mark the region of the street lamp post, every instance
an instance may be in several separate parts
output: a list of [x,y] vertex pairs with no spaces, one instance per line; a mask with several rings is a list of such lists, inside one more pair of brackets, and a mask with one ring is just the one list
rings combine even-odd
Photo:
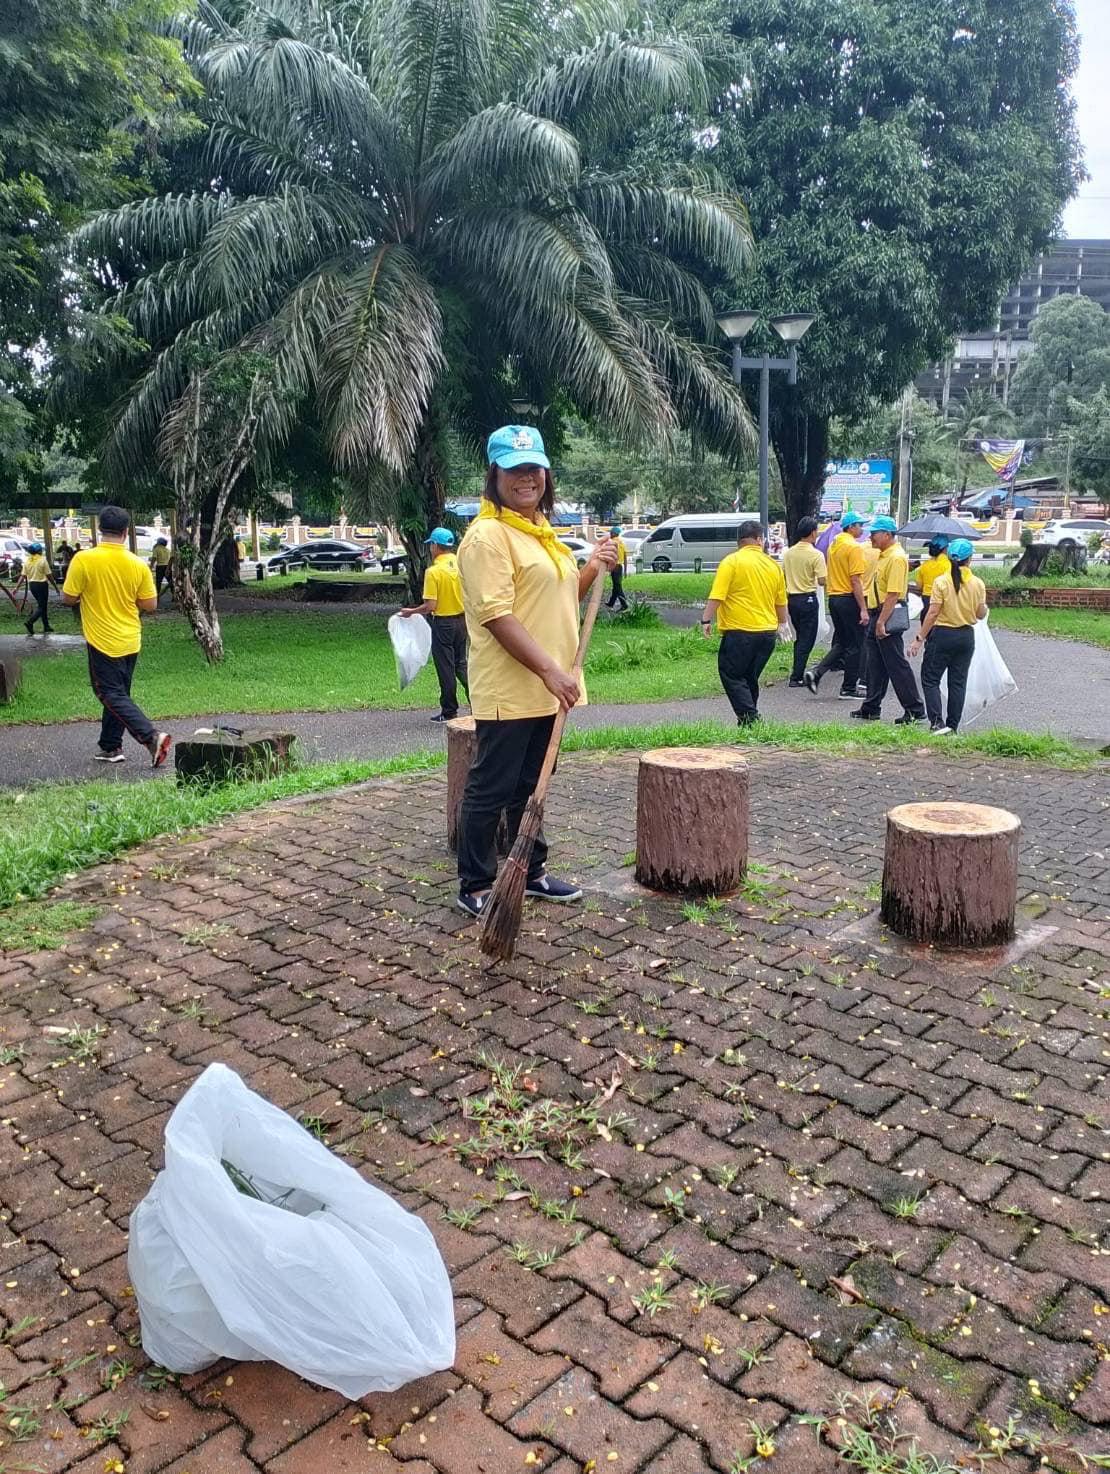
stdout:
[[797,383],[798,363],[797,346],[815,320],[814,315],[800,313],[780,315],[771,319],[771,325],[790,350],[788,357],[780,358],[768,356],[748,357],[743,354],[743,342],[760,318],[756,312],[736,311],[717,316],[718,326],[733,348],[732,372],[737,385],[741,385],[743,370],[758,370],[760,375],[759,414],[759,515],[765,538],[769,528],[769,455],[770,375],[772,371],[786,372],[791,386]]

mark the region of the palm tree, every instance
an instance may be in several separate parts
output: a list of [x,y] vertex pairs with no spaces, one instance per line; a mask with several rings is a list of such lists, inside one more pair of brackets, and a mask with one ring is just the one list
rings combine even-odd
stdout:
[[543,405],[554,429],[560,404],[604,425],[626,442],[657,443],[680,426],[696,425],[708,445],[736,458],[750,450],[751,420],[714,347],[714,309],[700,275],[707,269],[734,281],[745,270],[752,247],[746,210],[707,174],[664,175],[605,167],[640,122],[704,105],[710,90],[700,52],[682,37],[629,27],[635,6],[608,0],[339,0],[330,10],[315,0],[249,0],[234,27],[206,3],[181,33],[188,58],[205,90],[208,148],[195,192],[137,202],[94,219],[77,236],[77,254],[120,288],[107,303],[151,348],[110,428],[104,457],[113,477],[133,477],[212,354],[264,352],[272,362],[275,390],[258,411],[258,453],[279,446],[300,413],[318,415],[330,453],[372,511],[412,531],[436,520],[444,502],[447,430],[476,447],[491,426],[509,419],[517,395]]

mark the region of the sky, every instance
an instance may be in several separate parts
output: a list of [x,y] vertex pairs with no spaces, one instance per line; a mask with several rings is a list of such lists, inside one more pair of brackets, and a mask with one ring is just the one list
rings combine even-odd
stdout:
[[1110,239],[1110,89],[1106,86],[1110,72],[1110,0],[1076,0],[1076,12],[1082,40],[1082,59],[1075,86],[1080,134],[1085,148],[1087,169],[1091,176],[1065,213],[1063,235],[1073,239]]

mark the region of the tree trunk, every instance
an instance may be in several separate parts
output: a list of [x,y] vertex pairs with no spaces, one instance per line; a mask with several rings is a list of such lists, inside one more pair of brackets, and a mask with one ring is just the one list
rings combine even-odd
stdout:
[[[233,537],[227,536],[221,538],[216,548],[213,563],[213,584],[216,589],[227,589],[241,586],[238,555]],[[212,535],[211,526],[203,529],[210,541]]]
[[1069,548],[1040,544],[1032,544],[1024,549],[1019,559],[1011,570],[1011,577],[1038,577],[1047,575],[1046,563],[1055,554],[1058,560],[1058,567],[1052,571],[1063,573],[1084,573],[1087,568],[1087,550],[1078,546]]
[[1020,820],[1008,811],[981,805],[942,801],[901,805],[888,812],[881,909],[882,921],[896,933],[915,941],[951,947],[977,947],[1001,944],[1014,936]]
[[434,410],[430,410],[418,436],[413,459],[413,473],[404,498],[406,504],[399,531],[406,551],[409,591],[413,604],[422,600],[423,575],[430,561],[424,540],[432,529],[443,521],[447,488],[447,471],[438,418]]
[[188,545],[176,553],[171,563],[171,578],[176,606],[186,617],[209,663],[216,664],[223,660],[224,648],[220,623],[216,607],[210,567],[203,554],[193,558],[181,555],[196,552]]
[[644,752],[639,762],[637,804],[637,850],[636,879],[640,884],[662,891],[719,895],[733,892],[742,881],[747,865],[749,821],[748,763],[741,754],[729,748],[663,748]]
[[787,538],[792,540],[798,522],[802,517],[818,515],[829,455],[829,419],[786,412],[772,418],[772,438],[782,484],[786,513]]
[[[453,718],[445,724],[447,736],[447,839],[449,851],[457,853],[460,814],[467,779],[476,751],[476,721],[472,716]],[[508,855],[510,848],[506,816],[502,813],[497,832],[496,842],[498,855]]]

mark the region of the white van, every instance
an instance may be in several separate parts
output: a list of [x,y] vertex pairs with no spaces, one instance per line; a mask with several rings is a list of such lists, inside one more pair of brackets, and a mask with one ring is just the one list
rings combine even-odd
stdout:
[[714,571],[725,557],[736,550],[738,528],[745,522],[759,522],[759,514],[755,512],[723,513],[676,516],[664,522],[649,535],[641,545],[636,560],[637,568],[645,572],[696,571]]

